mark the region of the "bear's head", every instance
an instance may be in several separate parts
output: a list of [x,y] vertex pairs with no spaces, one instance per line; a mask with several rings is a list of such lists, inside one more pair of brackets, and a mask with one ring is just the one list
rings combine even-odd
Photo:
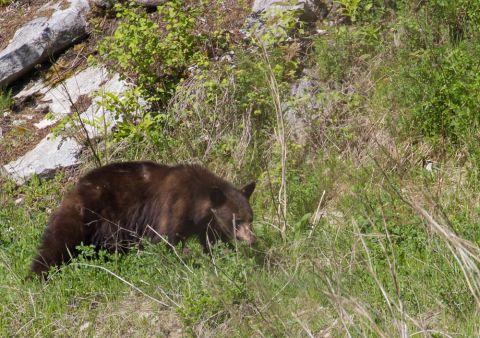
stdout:
[[249,203],[249,199],[255,188],[255,182],[252,182],[239,190],[234,188],[224,189],[217,187],[213,187],[210,192],[211,211],[212,213],[212,226],[214,230],[218,230],[224,235],[231,240],[244,241],[251,246],[256,240],[252,225],[253,217],[253,213]]

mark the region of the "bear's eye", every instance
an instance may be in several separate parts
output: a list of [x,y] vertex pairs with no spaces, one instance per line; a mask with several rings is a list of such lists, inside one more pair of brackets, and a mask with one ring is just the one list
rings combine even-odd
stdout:
[[241,223],[242,224],[244,221],[242,219],[235,219],[235,228],[238,229]]

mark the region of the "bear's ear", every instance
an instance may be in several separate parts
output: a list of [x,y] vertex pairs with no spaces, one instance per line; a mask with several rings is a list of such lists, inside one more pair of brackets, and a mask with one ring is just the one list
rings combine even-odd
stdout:
[[217,187],[213,187],[210,192],[210,199],[214,208],[220,206],[225,203],[226,199],[226,197],[224,193],[221,189]]
[[249,199],[255,188],[256,184],[254,181],[244,186],[241,190],[242,194],[248,199]]

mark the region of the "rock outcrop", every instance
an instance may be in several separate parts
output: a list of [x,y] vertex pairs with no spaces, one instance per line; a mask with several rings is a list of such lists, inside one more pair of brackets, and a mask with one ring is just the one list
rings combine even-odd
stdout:
[[23,156],[9,163],[3,167],[4,171],[18,184],[23,184],[35,174],[44,177],[53,173],[56,169],[70,167],[79,163],[79,157],[82,147],[74,139],[57,137],[50,133],[33,149]]
[[[36,101],[37,107],[42,107],[42,110],[51,112],[51,116],[40,121],[34,125],[40,129],[53,125],[59,120],[73,112],[77,109],[76,102],[82,97],[87,96],[94,96],[95,91],[106,91],[116,93],[120,93],[124,91],[125,87],[125,83],[119,79],[118,73],[110,76],[104,67],[90,67],[61,82],[52,88],[45,85],[41,80],[29,88],[23,90],[13,97],[17,102],[28,101],[30,97],[37,97]],[[98,110],[97,99],[94,99],[93,103],[85,112],[80,111],[82,117],[93,121],[98,116]]]
[[[35,96],[37,106],[42,106],[44,110],[51,112],[52,117],[43,119],[35,125],[39,130],[54,124],[62,118],[72,113],[76,102],[83,97],[92,96],[90,105],[78,112],[85,128],[82,133],[87,133],[90,139],[101,136],[115,126],[116,122],[114,114],[99,105],[99,98],[94,95],[98,92],[108,92],[120,94],[127,88],[125,82],[120,80],[118,74],[110,75],[104,67],[90,67],[67,79],[52,88],[47,86],[41,81],[15,95],[16,101],[28,100]],[[49,134],[27,153],[16,160],[3,166],[3,171],[20,185],[25,182],[34,174],[43,177],[48,176],[56,170],[62,168],[70,167],[80,163],[79,157],[84,147],[73,138],[57,136]],[[83,139],[87,136],[82,134]]]
[[33,69],[36,65],[45,61],[49,58],[80,40],[87,35],[87,26],[86,15],[90,8],[87,0],[70,0],[70,5],[67,9],[55,11],[50,18],[42,17],[37,18],[27,23],[16,32],[10,43],[4,50],[0,52],[0,87],[4,87],[10,84]]
[[243,31],[246,36],[252,35],[260,39],[266,32],[272,32],[275,36],[288,26],[288,22],[291,18],[306,22],[313,22],[317,20],[325,18],[329,12],[329,7],[326,1],[318,0],[294,0],[290,1],[280,0],[255,0],[253,4],[251,13],[247,19]]
[[325,1],[319,0],[297,0],[293,1],[275,0],[256,0],[252,6],[252,13],[256,14],[257,16],[263,13],[270,14],[276,10],[281,11],[290,11],[294,10],[298,12],[300,19],[304,21],[315,21],[324,17],[325,17],[328,12],[327,7]]

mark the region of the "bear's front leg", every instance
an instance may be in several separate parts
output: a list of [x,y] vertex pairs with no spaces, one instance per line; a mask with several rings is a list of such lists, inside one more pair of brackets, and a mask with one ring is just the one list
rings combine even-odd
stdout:
[[76,254],[76,246],[85,241],[84,235],[85,231],[83,222],[79,213],[74,210],[63,210],[53,215],[43,235],[40,247],[37,255],[33,260],[31,267],[31,274],[36,274],[45,281],[46,275],[51,266],[59,266],[64,262],[69,260],[71,256]]

